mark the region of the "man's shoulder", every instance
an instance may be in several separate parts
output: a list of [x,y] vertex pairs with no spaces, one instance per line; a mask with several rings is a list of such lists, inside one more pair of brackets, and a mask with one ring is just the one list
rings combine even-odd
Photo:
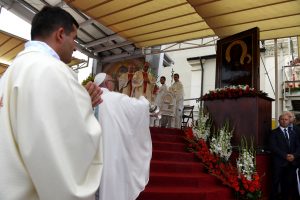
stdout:
[[39,51],[33,50],[26,50],[26,49],[24,50],[18,54],[13,63],[18,62],[24,62],[25,59],[27,61],[23,64],[27,63],[31,65],[37,64],[38,65],[42,68],[43,66],[52,65],[54,66],[67,65],[60,60],[59,60],[49,55]]
[[271,133],[275,134],[276,133],[281,132],[281,131],[280,127],[278,127],[276,128],[271,130]]
[[299,125],[294,125],[293,128],[295,131],[295,132],[300,134],[300,129]]

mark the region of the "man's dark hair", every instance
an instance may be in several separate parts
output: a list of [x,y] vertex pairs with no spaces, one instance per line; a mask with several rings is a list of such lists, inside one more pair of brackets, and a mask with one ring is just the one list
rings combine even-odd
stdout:
[[40,12],[35,15],[32,21],[31,36],[32,40],[38,37],[44,38],[48,36],[60,27],[63,27],[66,32],[66,34],[68,34],[74,30],[72,25],[75,25],[78,29],[79,25],[78,22],[75,20],[73,16],[66,11],[59,7],[45,6]]
[[165,76],[161,76],[162,79],[166,80],[166,77]]
[[174,76],[178,76],[179,79],[179,74],[177,73],[175,73]]

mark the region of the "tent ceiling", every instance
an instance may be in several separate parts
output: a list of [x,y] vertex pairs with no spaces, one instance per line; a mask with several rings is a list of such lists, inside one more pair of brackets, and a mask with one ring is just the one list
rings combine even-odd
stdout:
[[212,30],[221,38],[258,26],[260,30],[260,40],[287,37],[300,35],[300,0],[244,0],[240,1],[234,0],[210,1],[204,4],[197,0],[188,0],[190,4],[194,7],[197,12],[205,21]]
[[8,66],[8,65],[1,63],[0,64],[0,76],[4,73]]
[[30,22],[34,14],[46,5],[60,6],[72,14],[80,24],[78,35],[78,47],[82,52],[91,57],[97,57],[103,62],[112,62],[117,59],[124,58],[131,56],[143,56],[142,52],[140,48],[185,41],[213,36],[217,36],[221,38],[258,26],[260,29],[260,38],[264,40],[268,39],[295,36],[300,36],[300,0],[243,0],[239,1],[235,0],[63,0],[1,0],[0,5],[6,8]]
[[[11,62],[14,58],[24,47],[25,40],[12,35],[4,32],[2,31],[0,31],[0,63],[4,63],[7,64]],[[3,66],[2,67],[3,69]]]
[[138,47],[146,47],[200,38],[216,35],[214,33],[186,0],[156,0],[152,1],[146,0],[130,0],[110,1],[96,0],[92,1],[72,0],[64,0],[67,4],[81,11],[113,31],[117,34],[130,41]]

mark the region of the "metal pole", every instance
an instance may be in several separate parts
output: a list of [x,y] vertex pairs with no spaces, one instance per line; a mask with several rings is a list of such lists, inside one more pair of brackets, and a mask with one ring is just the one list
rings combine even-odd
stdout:
[[201,72],[201,84],[200,99],[200,107],[202,110],[203,104],[203,100],[201,99],[203,95],[203,91],[204,85],[203,87],[204,79],[203,81],[204,77],[204,69],[202,59],[202,57],[200,57]]
[[277,48],[277,39],[274,39],[274,51],[275,67],[275,120],[276,126],[278,125],[278,121],[277,121],[279,114],[279,91],[278,93],[279,89],[279,82],[278,65],[278,57],[277,53],[278,55]]

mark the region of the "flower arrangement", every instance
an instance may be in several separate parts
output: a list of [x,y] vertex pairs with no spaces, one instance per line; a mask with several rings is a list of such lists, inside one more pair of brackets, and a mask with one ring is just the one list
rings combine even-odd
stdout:
[[229,160],[232,150],[230,142],[232,135],[232,130],[230,131],[228,121],[219,131],[217,136],[213,136],[211,140],[209,140],[209,133],[207,137],[202,137],[203,135],[207,135],[207,133],[203,133],[209,128],[211,128],[211,124],[208,124],[208,119],[205,118],[209,115],[204,115],[200,112],[199,121],[203,120],[201,125],[198,121],[198,126],[194,127],[195,128],[190,127],[185,130],[185,138],[188,142],[188,150],[195,153],[196,157],[198,157],[202,163],[208,170],[208,172],[220,179],[224,184],[232,188],[236,193],[239,199],[252,200],[259,200],[262,194],[261,190],[260,177],[256,171],[255,160],[255,153],[253,148],[248,148],[247,146],[246,139],[242,140],[242,144],[240,148],[240,154],[235,167]]
[[225,124],[219,131],[215,136],[213,136],[210,142],[210,149],[211,153],[213,153],[219,156],[220,158],[226,160],[224,161],[228,161],[228,160],[231,155],[232,151],[232,147],[230,141],[232,137],[232,134],[233,130],[229,130],[229,124],[227,121]]
[[202,109],[199,108],[198,119],[196,124],[197,125],[193,127],[193,134],[197,140],[204,139],[202,140],[207,141],[208,138],[210,134],[210,130],[211,126],[209,122],[209,113],[205,114]]
[[253,97],[258,96],[263,97],[267,97],[267,93],[260,91],[255,90],[257,89],[251,88],[247,85],[238,85],[236,86],[231,86],[222,88],[218,88],[210,91],[203,96],[202,95],[201,100],[208,100],[223,99],[232,98],[249,97]]
[[247,142],[245,138],[242,138],[241,142],[241,146],[239,152],[239,156],[237,162],[237,166],[240,182],[240,186],[241,190],[240,191],[240,195],[246,196],[249,199],[257,199],[261,196],[260,183],[259,177],[256,171],[255,154],[254,148],[252,143],[250,147],[248,147]]

